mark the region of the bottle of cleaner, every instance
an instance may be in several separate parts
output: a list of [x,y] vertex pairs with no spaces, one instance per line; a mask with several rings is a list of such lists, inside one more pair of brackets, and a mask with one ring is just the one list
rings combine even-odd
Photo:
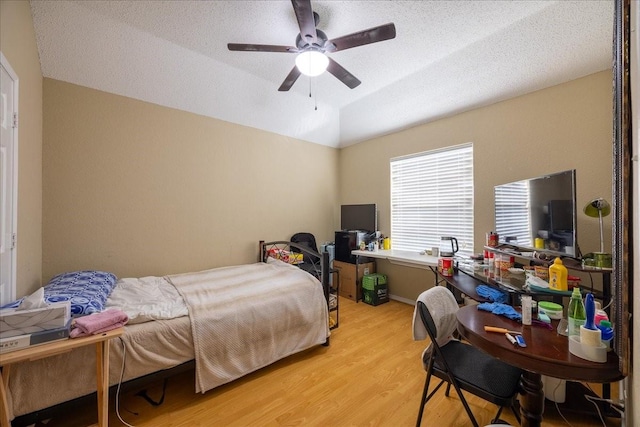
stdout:
[[609,320],[607,313],[601,308],[601,305],[599,301],[596,301],[595,304],[596,313],[595,314],[595,318],[594,323],[595,321],[596,326],[599,326],[602,320]]
[[614,331],[611,324],[608,320],[602,320],[598,326],[601,332],[601,339],[602,343],[606,345],[609,352],[611,349],[611,342],[614,335]]
[[568,320],[568,335],[571,336],[575,335],[580,336],[580,326],[585,324],[586,320],[586,313],[579,287],[574,287],[571,297],[567,314]]
[[563,291],[567,291],[568,289],[567,279],[568,273],[567,268],[563,264],[562,260],[558,257],[556,257],[553,263],[549,268],[549,288],[554,290]]

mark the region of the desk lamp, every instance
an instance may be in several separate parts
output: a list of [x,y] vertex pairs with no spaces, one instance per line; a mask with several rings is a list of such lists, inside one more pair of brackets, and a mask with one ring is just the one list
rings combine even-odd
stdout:
[[590,217],[599,218],[600,236],[600,253],[604,253],[603,221],[603,217],[609,215],[611,211],[611,207],[609,203],[605,200],[601,198],[593,200],[587,204],[584,208],[584,213]]

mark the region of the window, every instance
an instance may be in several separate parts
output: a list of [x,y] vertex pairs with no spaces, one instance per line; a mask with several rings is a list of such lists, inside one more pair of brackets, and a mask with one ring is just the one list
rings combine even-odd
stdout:
[[391,232],[393,249],[417,251],[440,246],[440,236],[452,236],[457,238],[460,250],[457,255],[471,255],[473,251],[473,143],[456,146],[392,159],[390,163],[391,177]]
[[502,236],[507,236],[507,243],[512,243],[529,247],[533,247],[533,243],[531,240],[531,218],[529,202],[530,198],[530,189],[529,185],[530,181],[526,180],[497,186],[494,193],[496,222],[501,227],[495,231]]

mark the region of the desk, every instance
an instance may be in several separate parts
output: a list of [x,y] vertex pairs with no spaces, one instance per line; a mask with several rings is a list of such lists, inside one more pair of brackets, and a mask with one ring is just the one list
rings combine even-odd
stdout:
[[[557,321],[553,321],[554,331],[536,326],[524,326],[508,319],[485,311],[477,310],[477,306],[466,306],[459,309],[456,315],[458,322],[458,332],[469,342],[487,353],[504,361],[525,370],[522,381],[524,390],[524,395],[521,401],[522,426],[540,426],[544,409],[544,395],[542,389],[541,374],[557,378],[576,381],[585,381],[602,383],[617,381],[622,379],[618,370],[618,356],[613,352],[609,352],[607,362],[601,363],[587,361],[571,354],[568,349],[568,338],[556,333]],[[496,326],[512,330],[521,330],[528,347],[522,348],[512,345],[503,334],[484,332],[484,325]]]
[[394,264],[417,268],[430,269],[435,272],[434,268],[437,268],[438,264],[438,257],[427,255],[422,255],[416,251],[411,251],[391,249],[387,250],[368,251],[364,250],[355,250],[351,252],[354,255],[380,259],[385,259]]
[[434,274],[434,282],[437,286],[438,280],[437,268],[438,266],[438,257],[427,255],[422,255],[416,251],[399,250],[393,249],[383,250],[372,251],[362,250],[354,250],[350,253],[356,256],[356,263],[360,257],[365,257],[377,259],[384,259],[389,261],[390,263],[403,266],[424,269],[430,269]]
[[73,349],[92,344],[96,344],[96,373],[98,408],[98,427],[108,427],[109,367],[109,340],[123,334],[125,328],[119,328],[104,333],[80,338],[62,340],[18,350],[0,355],[0,365],[2,369],[0,376],[0,396],[2,413],[0,417],[0,427],[11,427],[7,397],[11,364],[24,361],[44,358],[71,351]]

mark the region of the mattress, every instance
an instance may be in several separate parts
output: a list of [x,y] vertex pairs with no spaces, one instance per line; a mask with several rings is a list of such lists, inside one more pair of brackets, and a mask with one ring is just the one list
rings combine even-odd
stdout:
[[[55,405],[96,391],[96,352],[94,346],[84,346],[70,352],[34,361],[23,362],[12,365],[9,386],[9,407],[13,409],[13,416],[18,416]],[[110,346],[110,370],[109,381],[111,385],[118,384],[123,364],[123,356],[126,350],[125,367],[123,381],[140,377],[147,374],[177,366],[194,358],[190,321],[187,315],[173,319],[148,322],[126,326],[125,332],[120,338],[112,340]]]
[[[171,281],[172,277],[177,282],[176,276],[121,279],[107,302],[107,307],[123,309],[131,318],[133,323],[125,326],[125,333],[110,343],[110,368],[109,381],[112,386],[119,382],[124,363],[123,382],[162,370],[169,369],[194,359],[198,371],[198,359],[194,350],[193,323],[187,312],[200,311],[185,302]],[[12,364],[8,395],[9,405],[12,410],[11,418],[30,413],[95,392],[95,346],[77,348],[71,352],[34,361]],[[293,269],[302,274],[301,279],[312,292],[304,296],[298,294],[293,300],[293,305],[302,311],[307,318],[312,313],[313,319],[303,324],[289,325],[290,333],[278,326],[274,340],[283,342],[269,360],[263,360],[254,365],[246,366],[220,383],[232,380],[296,352],[324,342],[328,336],[328,311],[321,284],[315,278],[297,268],[278,261],[275,266],[286,269],[287,274],[293,273]],[[255,281],[256,264],[249,264],[250,268],[243,266],[228,267],[195,273],[196,276],[217,276],[217,270],[231,271],[235,282],[242,283],[244,274],[251,273],[251,280]],[[279,282],[275,288],[280,292],[273,292],[269,310],[279,317],[278,307],[292,309],[290,297]],[[273,269],[274,262],[262,263],[258,268]],[[241,314],[243,309],[241,303],[235,311]],[[230,360],[222,360],[220,367],[228,364]],[[219,346],[219,340],[214,340],[212,346]],[[285,325],[289,322],[277,322],[276,325]],[[205,391],[211,387],[205,387],[197,391]],[[245,293],[251,288],[242,287]],[[309,287],[310,277],[314,285]],[[232,292],[236,292],[235,286],[231,286]],[[210,286],[200,282],[199,286]],[[258,310],[265,311],[259,305]],[[264,288],[262,283],[258,288]]]

